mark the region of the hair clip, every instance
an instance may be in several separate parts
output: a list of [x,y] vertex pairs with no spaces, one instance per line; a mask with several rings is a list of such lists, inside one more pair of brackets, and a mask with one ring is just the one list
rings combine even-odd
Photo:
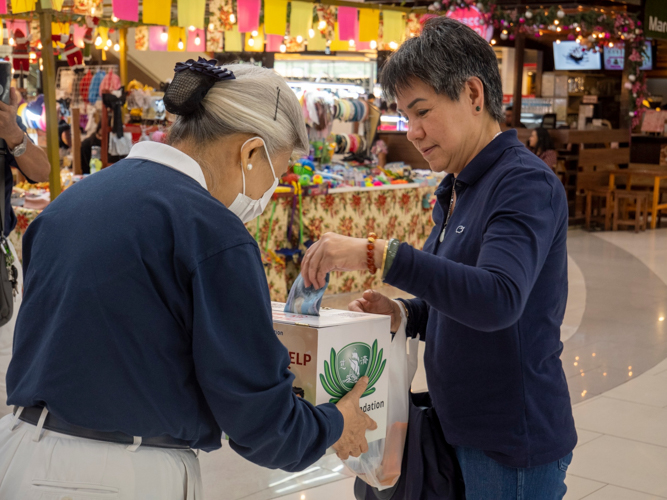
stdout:
[[235,75],[229,69],[218,66],[216,59],[206,60],[205,58],[199,57],[196,62],[192,59],[190,59],[185,62],[180,62],[175,65],[175,73],[180,73],[184,71],[189,70],[199,73],[204,76],[208,76],[216,79],[217,80],[222,80],[235,79]]
[[279,103],[280,87],[277,87],[277,95],[276,106],[274,116],[274,121],[278,120],[277,119],[278,107]]
[[167,111],[176,115],[185,116],[193,114],[198,111],[203,109],[201,103],[211,88],[219,81],[235,79],[235,75],[229,69],[217,66],[217,59],[207,60],[200,57],[197,61],[191,60],[177,63],[175,67],[175,74],[165,93],[163,100]]

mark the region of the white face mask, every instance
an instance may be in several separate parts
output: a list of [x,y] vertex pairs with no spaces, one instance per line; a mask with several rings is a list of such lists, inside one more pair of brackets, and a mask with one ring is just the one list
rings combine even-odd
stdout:
[[254,137],[249,139],[242,145],[241,150],[250,141],[254,139],[258,139],[262,140],[266,154],[269,163],[274,177],[274,181],[271,187],[264,194],[260,199],[254,200],[245,194],[245,175],[242,165],[243,187],[243,192],[238,195],[232,204],[227,208],[239,217],[244,224],[249,222],[260,216],[266,208],[279,183],[279,179],[275,176],[275,171],[264,140],[260,137]]

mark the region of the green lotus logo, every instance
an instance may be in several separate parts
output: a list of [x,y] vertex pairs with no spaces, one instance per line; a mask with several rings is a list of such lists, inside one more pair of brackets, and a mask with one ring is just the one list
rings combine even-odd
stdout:
[[338,354],[331,348],[330,361],[324,361],[324,374],[320,374],[320,380],[325,391],[332,396],[329,403],[336,403],[353,388],[357,381],[365,375],[369,378],[368,386],[362,397],[369,396],[375,392],[374,386],[384,371],[386,360],[383,361],[383,348],[378,353],[377,339],[371,347],[364,343],[359,342],[350,344],[341,349]]

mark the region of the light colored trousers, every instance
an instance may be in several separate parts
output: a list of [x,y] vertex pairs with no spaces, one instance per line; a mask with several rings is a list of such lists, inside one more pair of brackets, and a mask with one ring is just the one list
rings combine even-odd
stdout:
[[18,271],[18,288],[20,292],[14,299],[14,304],[13,315],[8,323],[0,327],[0,418],[10,413],[13,409],[6,405],[7,396],[6,385],[6,376],[12,353],[13,339],[17,316],[22,302],[23,280],[23,272],[22,267],[12,243],[8,239],[8,242],[15,259],[15,265]]
[[0,420],[0,499],[5,500],[202,500],[201,474],[197,457],[192,450],[161,449],[141,446],[135,451],[130,451],[126,445],[108,443],[69,436],[39,428],[8,415]]

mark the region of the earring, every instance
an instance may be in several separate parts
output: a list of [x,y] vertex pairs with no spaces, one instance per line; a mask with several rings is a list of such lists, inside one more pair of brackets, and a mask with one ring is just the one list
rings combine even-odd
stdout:
[[248,163],[247,168],[248,171],[252,170],[253,166],[252,164]]
[[481,109],[481,107],[479,106],[478,107],[477,105],[476,110],[478,113]]

